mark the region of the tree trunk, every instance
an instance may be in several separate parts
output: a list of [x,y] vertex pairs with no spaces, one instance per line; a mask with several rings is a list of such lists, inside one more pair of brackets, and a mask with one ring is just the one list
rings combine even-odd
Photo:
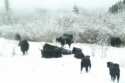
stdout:
[[10,8],[9,7],[9,1],[7,0],[5,0],[5,8],[6,12],[9,12]]

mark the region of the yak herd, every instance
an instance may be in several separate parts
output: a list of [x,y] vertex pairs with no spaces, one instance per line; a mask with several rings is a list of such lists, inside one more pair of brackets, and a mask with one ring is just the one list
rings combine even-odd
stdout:
[[[87,73],[89,68],[90,70],[91,68],[91,60],[89,55],[85,55],[82,51],[82,49],[77,47],[73,47],[73,49],[72,50],[68,50],[64,48],[63,48],[65,44],[68,44],[69,46],[70,47],[73,42],[73,35],[71,34],[65,34],[67,33],[64,34],[61,36],[57,38],[56,37],[56,41],[60,43],[61,45],[61,47],[56,46],[46,43],[45,44],[43,47],[43,49],[41,51],[42,58],[59,58],[63,56],[61,55],[65,55],[74,54],[74,57],[81,60],[81,73],[83,69],[84,67]],[[111,62],[107,62],[106,65],[107,63],[107,68],[109,68],[109,73],[111,77],[112,82],[113,81],[117,79],[118,83],[119,82],[120,74],[120,69],[119,64]],[[19,36],[17,33],[16,38],[18,41],[19,39],[19,44],[18,44],[20,47],[21,52],[22,50],[23,55],[27,55],[26,54],[29,48],[29,44],[27,40],[21,40],[20,34]],[[122,43],[121,42],[120,38],[114,38],[116,37],[112,38],[111,39],[111,46],[118,46]]]

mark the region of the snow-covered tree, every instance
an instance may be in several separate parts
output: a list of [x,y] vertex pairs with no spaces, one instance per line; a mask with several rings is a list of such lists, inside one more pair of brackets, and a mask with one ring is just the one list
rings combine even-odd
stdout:
[[12,24],[13,23],[12,20],[13,22],[10,9],[10,5],[9,0],[4,0],[5,8],[5,19],[4,17],[5,21],[5,24]]
[[109,12],[113,13],[117,13],[119,8],[118,9],[118,5],[113,5],[109,10]]
[[125,4],[125,0],[123,0],[124,5]]
[[75,4],[73,7],[73,11],[75,14],[79,14],[79,9]]
[[10,8],[9,0],[5,0],[5,8],[6,12],[9,12]]

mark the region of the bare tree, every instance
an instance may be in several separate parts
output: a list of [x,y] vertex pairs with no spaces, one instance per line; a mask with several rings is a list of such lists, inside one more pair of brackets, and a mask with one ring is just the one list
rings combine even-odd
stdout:
[[8,24],[12,23],[10,12],[10,5],[9,0],[4,0],[5,8],[5,23]]
[[10,8],[9,4],[9,0],[5,0],[5,8],[6,12],[9,12]]
[[124,5],[125,4],[125,0],[123,0]]

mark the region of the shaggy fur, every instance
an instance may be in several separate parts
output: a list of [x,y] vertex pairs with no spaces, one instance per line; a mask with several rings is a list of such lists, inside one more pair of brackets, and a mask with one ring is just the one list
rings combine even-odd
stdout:
[[27,40],[23,40],[19,42],[19,45],[21,50],[24,56],[26,53],[29,49],[29,44]]
[[43,50],[41,50],[42,57],[47,58],[57,58],[62,57],[62,49],[56,46],[50,45],[51,44],[46,44],[43,46]]
[[60,37],[56,38],[56,41],[60,43],[61,43],[62,48],[65,44],[67,44],[69,45],[69,48],[73,42],[73,35],[69,34],[64,34]]
[[116,77],[118,82],[119,82],[120,75],[120,71],[119,64],[111,62],[107,62],[107,66],[109,69],[109,73],[111,77],[111,80],[114,81],[116,80]]
[[75,58],[81,59],[85,56],[84,55],[81,49],[79,48],[74,47],[72,51],[72,53],[73,53]]
[[91,63],[90,56],[84,56],[81,61],[81,71],[82,73],[82,69],[85,67],[86,72],[88,72],[88,68],[91,68]]
[[119,47],[120,46],[122,42],[120,38],[118,37],[112,37],[110,41],[111,45],[111,46],[115,47]]

